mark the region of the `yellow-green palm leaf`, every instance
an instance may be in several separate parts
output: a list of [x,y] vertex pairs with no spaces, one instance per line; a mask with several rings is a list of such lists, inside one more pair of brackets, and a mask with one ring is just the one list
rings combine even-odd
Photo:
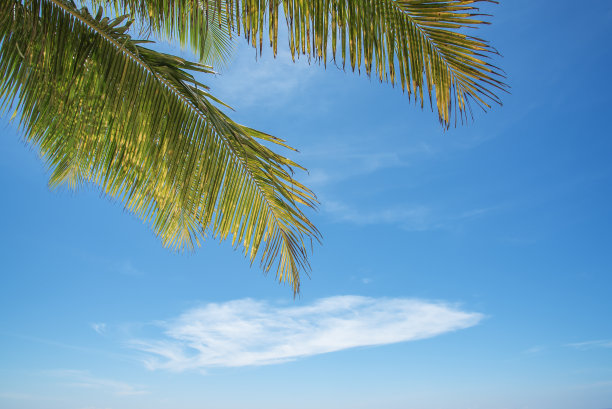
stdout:
[[259,256],[265,272],[276,265],[279,280],[290,282],[297,293],[299,289],[299,273],[308,268],[305,240],[319,237],[319,233],[300,208],[315,206],[314,194],[291,177],[291,168],[298,165],[262,145],[262,141],[286,147],[281,140],[233,122],[212,103],[217,102],[188,71],[210,72],[209,68],[145,48],[126,34],[129,26],[123,17],[112,20],[103,17],[101,12],[94,16],[64,0],[2,0],[0,11],[0,100],[18,114],[27,140],[39,148],[52,171],[50,184],[67,183],[73,187],[88,181],[100,185],[104,192],[122,201],[126,207],[148,222],[166,245],[180,248],[198,245],[208,232],[222,239],[230,237],[235,245],[242,245],[251,261]]
[[[471,115],[473,103],[484,109],[490,107],[490,103],[501,103],[497,93],[506,89],[503,79],[503,72],[490,62],[490,57],[498,53],[485,40],[466,34],[467,30],[486,24],[477,6],[481,3],[496,3],[489,0],[233,0],[112,0],[115,9],[131,13],[171,36],[177,36],[184,42],[189,42],[204,59],[208,56],[201,51],[206,38],[220,50],[225,50],[232,32],[243,35],[253,46],[261,48],[266,35],[276,55],[278,44],[278,26],[284,18],[289,34],[289,45],[293,58],[302,54],[325,64],[339,55],[343,66],[348,62],[353,70],[359,70],[363,67],[369,76],[374,71],[378,78],[396,84],[423,105],[424,99],[435,100],[440,120],[445,126]],[[206,37],[206,27],[214,28],[214,35]],[[211,25],[211,15],[216,23]]]
[[228,64],[234,49],[234,38],[231,27],[232,19],[228,9],[231,4],[225,1],[190,0],[79,0],[84,5],[90,4],[118,14],[128,15],[132,18],[137,20],[140,25],[148,31],[169,40],[178,39],[181,46],[188,45],[198,56],[201,62],[218,68]]
[[[37,146],[52,170],[50,185],[66,183],[73,187],[91,181],[149,223],[166,245],[181,248],[199,245],[207,232],[222,239],[231,238],[234,245],[241,245],[252,262],[259,256],[265,272],[276,266],[278,279],[291,282],[296,293],[299,289],[300,273],[308,269],[306,242],[320,235],[302,211],[316,203],[313,193],[290,176],[297,164],[262,145],[262,141],[287,148],[282,140],[232,122],[217,106],[221,103],[209,94],[206,86],[196,81],[190,72],[211,73],[209,67],[147,49],[127,34],[131,20],[159,35],[191,46],[201,60],[223,65],[231,54],[233,34],[242,36],[261,50],[266,35],[276,55],[280,20],[285,20],[289,35],[288,42],[293,58],[303,55],[325,64],[337,58],[357,70],[401,86],[422,105],[426,99],[436,102],[440,120],[446,127],[471,113],[471,103],[486,109],[491,102],[500,103],[497,92],[505,89],[502,72],[488,61],[497,52],[482,39],[464,34],[464,30],[485,24],[476,6],[488,0],[79,0],[83,3],[103,6],[95,17],[68,0],[0,0],[0,101],[19,116],[27,140]],[[112,20],[102,16],[104,6],[115,15],[127,14]]]

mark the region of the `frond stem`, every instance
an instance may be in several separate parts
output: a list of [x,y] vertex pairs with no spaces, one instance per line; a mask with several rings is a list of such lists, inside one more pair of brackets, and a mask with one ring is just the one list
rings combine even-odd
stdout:
[[[61,0],[48,0],[53,4],[80,21],[84,25],[98,34],[107,41],[114,45],[118,50],[122,52],[129,58],[138,64],[157,79],[164,85],[184,103],[196,112],[199,117],[205,121],[209,120],[207,116],[174,86],[168,81],[158,75],[139,57],[106,33],[90,21],[70,8]],[[227,139],[219,132],[213,133],[222,140],[228,148],[235,160],[241,163],[245,171],[249,174],[251,181],[263,198],[266,198],[265,202],[267,207],[272,214],[279,229],[284,238],[285,244],[288,239],[288,232],[275,209],[270,203],[266,194],[251,171],[245,159],[235,153]]]

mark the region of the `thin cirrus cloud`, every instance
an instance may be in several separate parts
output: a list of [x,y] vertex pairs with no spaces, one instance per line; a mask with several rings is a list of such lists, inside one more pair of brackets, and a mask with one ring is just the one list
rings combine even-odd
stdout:
[[189,310],[174,319],[159,323],[164,333],[157,339],[132,339],[131,346],[143,352],[145,365],[150,369],[165,369],[173,371],[200,370],[216,367],[260,366],[295,360],[300,358],[362,346],[382,345],[429,338],[448,332],[467,328],[477,324],[483,319],[483,314],[463,311],[449,304],[411,299],[393,299],[356,296],[337,296],[321,299],[309,305],[299,306],[280,306],[250,299],[235,300],[223,303],[212,303]]
[[304,62],[293,63],[288,50],[279,48],[277,58],[263,58],[254,65],[250,63],[254,56],[248,51],[250,47],[246,46],[244,52],[237,55],[238,63],[233,65],[223,74],[216,78],[211,79],[216,95],[224,101],[235,107],[245,108],[256,106],[278,107],[283,105],[289,100],[293,99],[297,91],[307,88],[309,79],[316,74],[309,65]]
[[104,323],[92,323],[90,324],[92,329],[99,334],[103,335],[106,331],[106,324]]
[[584,350],[598,348],[612,348],[612,338],[607,340],[599,340],[589,341],[574,343],[567,344],[566,346],[575,348],[580,350]]
[[105,393],[109,393],[119,396],[141,395],[149,393],[146,389],[139,385],[133,385],[123,382],[110,379],[98,378],[90,375],[87,371],[64,369],[47,371],[46,374],[55,378],[64,380],[63,385],[68,387],[90,389],[98,389]]
[[440,221],[435,221],[430,208],[425,206],[418,205],[414,206],[399,206],[394,208],[380,209],[372,211],[362,211],[338,201],[327,200],[323,202],[323,210],[339,222],[345,222],[360,225],[385,224],[391,224],[398,225],[407,230],[414,231],[421,231],[430,230],[438,228],[442,225]]
[[384,224],[395,225],[405,230],[412,231],[429,231],[449,228],[503,209],[503,205],[476,208],[468,211],[461,212],[437,209],[430,206],[418,205],[403,205],[366,211],[350,206],[342,202],[331,200],[326,200],[322,198],[322,209],[335,221],[362,225],[377,225]]

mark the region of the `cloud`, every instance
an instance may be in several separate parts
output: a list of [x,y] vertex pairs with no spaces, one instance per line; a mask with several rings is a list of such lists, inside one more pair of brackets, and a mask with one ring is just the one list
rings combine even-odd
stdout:
[[224,102],[235,108],[242,108],[258,106],[281,107],[288,101],[294,99],[297,92],[306,88],[309,80],[316,72],[304,60],[293,63],[289,51],[279,48],[276,60],[267,54],[259,58],[258,64],[253,64],[255,57],[255,51],[249,47],[243,47],[237,54],[237,60],[222,74],[213,79],[211,83],[213,92]]
[[304,181],[311,186],[315,186],[322,187],[335,184],[345,180],[366,175],[371,174],[384,169],[402,167],[406,165],[397,153],[387,153],[381,152],[365,155],[355,155],[350,161],[345,157],[337,157],[333,159],[333,165],[326,168],[315,168],[310,171],[308,175],[304,177]]
[[46,374],[58,378],[63,378],[67,381],[64,385],[71,387],[93,389],[101,389],[109,392],[115,395],[123,396],[140,395],[146,394],[149,392],[141,386],[137,386],[114,380],[94,377],[90,375],[87,371],[64,369],[59,370],[49,371]]
[[420,231],[434,229],[440,227],[432,218],[431,211],[428,207],[419,205],[413,206],[399,206],[369,211],[364,211],[358,210],[338,201],[324,201],[322,207],[324,211],[333,217],[335,221],[346,222],[360,225],[383,224],[396,224],[408,230]]
[[104,323],[92,323],[90,324],[93,330],[99,334],[103,335],[106,331],[106,324]]
[[133,340],[130,345],[145,353],[145,363],[149,369],[166,369],[174,371],[201,370],[212,367],[237,367],[275,364],[309,356],[357,347],[380,345],[430,338],[444,333],[474,326],[484,318],[482,314],[464,311],[448,304],[410,299],[392,299],[355,296],[337,296],[318,300],[310,305],[298,306],[279,306],[250,299],[235,300],[223,303],[212,303],[187,311],[175,319],[160,323],[164,330],[161,339]]
[[532,347],[531,347],[523,351],[524,354],[537,354],[542,352],[546,350],[547,349],[545,346],[537,345]]
[[566,344],[566,346],[571,347],[582,350],[585,350],[597,348],[612,348],[612,340],[595,340],[593,341],[587,341],[583,342]]
[[378,225],[385,224],[396,225],[403,229],[411,231],[427,231],[440,229],[451,228],[465,222],[479,218],[502,208],[502,205],[474,209],[453,214],[446,210],[435,209],[430,206],[420,205],[406,205],[402,204],[389,207],[370,210],[362,210],[346,204],[340,201],[328,200],[321,198],[322,210],[326,213],[336,222],[344,222],[359,225]]
[[359,137],[352,136],[353,145],[334,144],[328,141],[324,144],[301,148],[302,156],[309,164],[309,174],[303,179],[308,185],[320,188],[358,177],[362,177],[377,172],[395,168],[401,168],[409,166],[415,158],[430,154],[429,146],[423,143],[398,150],[386,151],[380,151],[380,135],[373,144],[371,135]]

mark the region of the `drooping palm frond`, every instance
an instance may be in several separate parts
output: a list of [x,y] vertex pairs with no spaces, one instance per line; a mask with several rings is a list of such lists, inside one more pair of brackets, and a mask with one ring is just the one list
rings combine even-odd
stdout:
[[66,183],[75,186],[89,181],[99,185],[105,193],[122,201],[129,210],[148,222],[166,245],[181,248],[200,244],[207,230],[220,239],[231,237],[234,245],[242,245],[251,262],[258,256],[265,272],[276,266],[278,280],[291,282],[295,292],[299,291],[300,273],[308,269],[305,239],[319,237],[319,233],[301,210],[302,206],[313,207],[317,201],[311,191],[293,179],[290,173],[297,164],[262,145],[260,141],[287,147],[281,140],[233,122],[212,103],[217,102],[188,71],[210,72],[207,67],[145,48],[127,34],[129,26],[124,17],[111,19],[95,16],[65,0],[1,0],[0,15],[0,100],[4,109],[10,108],[18,114],[27,141],[38,147],[52,171],[50,184]]
[[[472,113],[472,102],[485,110],[492,103],[502,104],[497,93],[506,89],[502,71],[490,62],[492,56],[498,53],[484,40],[464,32],[486,24],[477,6],[481,3],[496,3],[491,0],[215,0],[111,0],[117,8],[151,20],[153,26],[162,27],[182,38],[201,32],[209,15],[221,15],[219,28],[242,33],[254,47],[263,47],[264,35],[268,36],[275,55],[278,47],[278,22],[284,16],[288,28],[290,49],[294,59],[301,54],[324,63],[339,54],[343,67],[348,61],[353,71],[364,69],[369,76],[374,70],[380,80],[400,84],[403,90],[422,104],[428,98],[432,103],[435,98],[440,121],[447,127],[455,120],[462,120]],[[218,38],[223,39],[221,33],[217,31]]]
[[[282,4],[288,27],[290,48],[294,58],[301,53],[326,63],[329,50],[335,60],[339,48],[343,66],[348,60],[354,72],[364,66],[368,76],[375,70],[379,79],[401,84],[403,90],[423,104],[424,100],[423,91],[427,89],[430,102],[434,91],[439,118],[444,125],[449,126],[453,117],[463,119],[471,111],[470,102],[475,102],[479,107],[490,108],[490,102],[501,103],[495,91],[505,90],[502,72],[488,61],[490,56],[497,52],[482,39],[464,34],[463,30],[485,24],[475,4],[493,1],[487,0],[315,0],[308,1],[290,0],[243,0],[240,20],[246,37],[255,45],[257,36],[261,47],[262,34],[265,30],[262,21],[268,20],[271,44],[276,53],[278,41],[277,30],[280,9],[275,4]],[[237,19],[239,8],[235,8]],[[269,8],[262,7],[269,2]]]
[[227,66],[233,54],[235,43],[230,26],[231,18],[228,14],[226,1],[188,0],[171,1],[163,0],[80,0],[81,4],[86,5],[90,4],[118,14],[128,15],[149,30],[169,40],[179,39],[181,46],[188,45],[195,52],[202,63],[218,68]]

